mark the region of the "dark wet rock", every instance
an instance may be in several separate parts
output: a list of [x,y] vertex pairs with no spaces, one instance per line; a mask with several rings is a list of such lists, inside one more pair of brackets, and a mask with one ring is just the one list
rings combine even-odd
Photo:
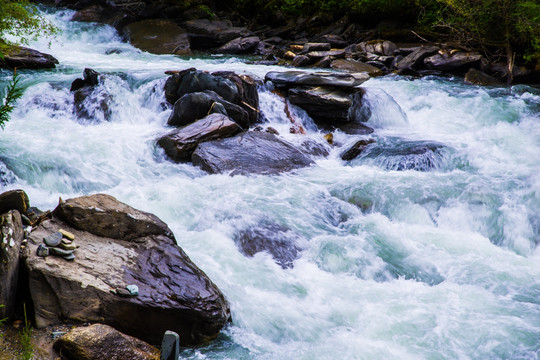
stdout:
[[300,67],[307,66],[311,61],[311,60],[308,56],[302,55],[298,55],[294,57],[291,63],[292,66],[295,67]]
[[336,89],[321,87],[313,88],[293,88],[289,89],[288,94],[289,101],[293,104],[303,109],[316,121],[333,122],[344,122],[349,120],[348,116],[350,108],[352,104],[352,95],[355,90],[343,89]]
[[345,87],[354,87],[359,85],[370,79],[369,75],[363,73],[359,74],[350,74],[326,72],[315,72],[291,71],[285,71],[281,72],[273,71],[266,74],[265,81],[270,81],[277,86],[287,87],[296,86],[322,86]]
[[331,49],[331,44],[329,43],[305,43],[303,46],[302,50],[305,54],[306,53],[314,51],[330,51]]
[[219,76],[235,83],[238,91],[238,97],[236,104],[244,108],[247,112],[249,116],[249,123],[253,124],[258,120],[259,114],[259,98],[257,86],[257,82],[251,77],[247,75],[239,74],[233,72],[221,71],[213,73],[214,76]]
[[354,159],[360,155],[366,148],[366,147],[375,142],[374,140],[370,139],[366,140],[361,140],[357,141],[354,145],[342,154],[341,157],[342,160],[349,161]]
[[60,245],[61,242],[63,237],[62,233],[58,232],[54,232],[54,233],[48,235],[43,238],[43,242],[48,246],[51,247],[55,247],[59,245]]
[[232,40],[221,46],[215,50],[216,53],[229,54],[245,54],[252,53],[260,42],[260,38],[257,36],[249,36],[251,37],[237,38]]
[[359,44],[360,48],[362,52],[375,54],[385,56],[394,56],[398,49],[397,45],[390,41],[386,40],[370,40],[372,41],[363,42]]
[[439,47],[435,46],[420,46],[407,55],[400,61],[396,65],[397,69],[416,69],[423,64],[424,59],[438,52]]
[[29,199],[27,195],[24,190],[10,190],[0,194],[0,215],[11,210],[16,210],[22,214],[26,213],[29,208]]
[[226,100],[233,103],[237,103],[239,96],[238,89],[235,83],[228,79],[220,76],[215,76],[211,74],[191,68],[184,71],[181,71],[167,79],[165,86],[166,99],[169,103],[173,104],[181,97],[186,94],[196,92],[202,92],[206,90],[210,90],[213,91]]
[[235,122],[230,119],[226,116],[221,114],[211,114],[189,125],[172,131],[157,140],[158,145],[162,147],[170,158],[175,161],[189,161],[192,153],[199,143],[206,141],[229,137],[241,132],[242,128]]
[[0,215],[0,230],[1,234],[0,245],[0,304],[5,306],[0,308],[0,319],[12,317],[14,314],[16,303],[16,297],[19,274],[19,254],[24,236],[23,226],[20,214],[17,210],[11,210]]
[[12,46],[5,50],[2,58],[0,58],[0,67],[24,69],[46,69],[55,68],[58,63],[58,60],[49,54],[42,53],[36,50],[24,47],[16,46]]
[[312,67],[317,68],[328,68],[333,60],[333,58],[328,56],[318,60],[318,61],[314,63]]
[[79,10],[73,15],[71,19],[72,21],[89,22],[103,22],[104,18],[110,16],[108,9],[107,9],[100,5],[91,5],[83,9]]
[[443,167],[444,156],[449,148],[440,143],[429,141],[417,141],[395,140],[393,141],[382,141],[365,148],[362,152],[353,162],[372,164],[388,170],[393,170],[402,171],[407,170],[428,171],[437,169]]
[[260,252],[266,252],[270,254],[276,262],[284,269],[293,267],[293,262],[299,257],[301,249],[298,244],[300,240],[299,236],[290,230],[277,224],[261,224],[261,225],[240,231],[235,237],[236,244],[244,255],[251,257]]
[[327,35],[323,35],[319,38],[321,42],[325,42],[330,44],[332,48],[336,48],[340,49],[345,48],[348,44],[348,42],[341,37],[341,36],[333,34],[325,34]]
[[204,91],[185,94],[175,103],[173,111],[168,120],[167,124],[171,126],[182,126],[187,125],[195,121],[203,118],[208,114],[214,111],[223,114],[218,106],[218,109],[214,104],[220,104],[226,111],[224,115],[227,115],[243,128],[247,129],[250,124],[249,116],[246,110],[239,106],[227,101],[213,91]]
[[189,39],[185,30],[181,28],[172,21],[163,19],[148,19],[126,25],[123,30],[124,34],[132,45],[144,51],[156,54],[169,54],[184,55],[191,54]]
[[[45,221],[31,233],[23,256],[28,272],[30,289],[35,312],[35,323],[38,329],[63,320],[86,322],[99,322],[112,326],[125,333],[151,343],[160,343],[163,332],[170,330],[180,333],[183,344],[200,344],[215,337],[230,318],[229,306],[222,293],[176,244],[174,237],[167,226],[155,216],[135,209],[107,195],[99,194],[67,200],[60,203],[53,213],[53,219]],[[75,234],[79,246],[76,261],[69,262],[60,257],[48,257],[46,262],[35,254],[42,237],[60,227]],[[123,298],[110,290],[125,288],[127,284],[138,285],[139,295],[135,297]]]
[[345,50],[343,49],[337,49],[339,50],[319,51],[311,51],[305,54],[310,58],[313,59],[320,59],[329,56],[335,58],[341,58],[345,56]]
[[199,144],[192,156],[193,164],[212,174],[217,173],[231,173],[231,175],[264,174],[275,174],[313,165],[312,161],[301,152],[289,143],[272,134],[261,132],[248,131],[231,138],[211,141]]
[[187,29],[192,49],[205,50],[218,47],[232,40],[239,38],[248,37],[252,35],[252,33],[244,27],[233,27],[230,21],[213,20],[203,19],[199,19],[195,20],[190,20],[183,23],[183,27]]
[[111,103],[112,97],[104,88],[97,86],[94,87],[90,86],[86,86],[74,91],[74,108],[78,119],[84,122],[95,123],[99,123],[103,121],[110,121],[112,114],[109,104]]
[[161,345],[161,360],[179,360],[179,336],[177,333],[170,331],[166,331],[163,338]]
[[132,295],[130,291],[124,288],[118,288],[114,290],[116,294],[117,295],[121,297],[128,298],[132,297]]
[[329,66],[334,69],[339,70],[347,71],[357,73],[366,73],[370,76],[373,77],[382,75],[383,73],[380,69],[372,65],[364,63],[364,62],[347,59],[335,59]]
[[428,57],[424,59],[424,63],[427,68],[430,69],[447,72],[461,72],[463,73],[472,67],[478,68],[483,57],[483,56],[477,53],[470,53],[458,51],[459,52],[447,51],[441,51],[436,54]]
[[503,84],[493,77],[479,70],[472,68],[466,73],[464,80],[465,83],[470,85],[493,86],[500,86]]
[[70,359],[85,360],[121,359],[140,360],[160,360],[160,355],[159,350],[149,344],[130,336],[124,334],[107,325],[99,324],[95,324],[87,327],[79,327],[74,329],[57,339],[54,344],[54,348],[65,357]]

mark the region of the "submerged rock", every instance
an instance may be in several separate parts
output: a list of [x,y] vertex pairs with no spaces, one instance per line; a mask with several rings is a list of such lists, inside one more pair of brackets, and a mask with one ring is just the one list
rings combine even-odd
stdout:
[[141,50],[156,54],[167,54],[186,55],[191,54],[190,45],[187,32],[170,20],[160,19],[148,19],[129,24],[122,30],[131,44]]
[[193,164],[212,174],[229,172],[233,175],[262,174],[276,174],[312,165],[313,161],[289,143],[272,134],[265,132],[248,131],[231,138],[200,143],[192,156]]
[[[183,344],[199,344],[216,337],[230,317],[229,306],[222,293],[176,244],[174,237],[169,228],[155,216],[135,209],[107,195],[98,194],[68,200],[60,203],[53,213],[53,219],[45,221],[32,232],[23,256],[28,272],[30,293],[34,304],[36,326],[41,328],[62,320],[105,323],[142,340],[157,344],[167,329],[180,333]],[[80,246],[76,261],[68,262],[61,258],[48,257],[46,261],[36,255],[36,250],[44,235],[60,228],[74,233]],[[125,288],[127,284],[139,287],[139,296],[126,298],[118,296],[112,289]]]
[[236,123],[223,114],[211,114],[193,123],[181,128],[174,130],[163,136],[157,140],[158,145],[163,148],[168,156],[173,160],[177,162],[182,161],[189,161],[192,153],[199,143],[206,141],[229,137],[241,132],[242,128]]
[[260,252],[268,252],[280,266],[285,269],[293,267],[293,261],[297,259],[301,250],[298,244],[300,237],[288,229],[277,224],[266,224],[246,229],[241,231],[235,236],[235,240],[239,248],[244,255],[251,257]]
[[358,141],[350,148],[341,155],[341,159],[347,161],[353,160],[354,159],[360,155],[369,145],[375,142],[374,140],[370,139],[366,140],[360,140]]
[[79,327],[70,331],[55,341],[54,346],[55,350],[67,358],[81,360],[127,359],[134,360],[160,360],[160,354],[159,350],[145,342],[124,334],[107,325],[101,324],[95,324],[87,327]]

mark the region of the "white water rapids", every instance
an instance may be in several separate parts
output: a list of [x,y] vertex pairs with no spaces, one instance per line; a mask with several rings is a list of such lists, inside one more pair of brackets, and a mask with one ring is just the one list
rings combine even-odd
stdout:
[[[231,304],[233,322],[209,346],[181,351],[181,359],[533,359],[540,357],[540,191],[540,90],[531,87],[487,88],[463,85],[461,79],[426,78],[419,80],[391,77],[372,79],[364,84],[373,115],[367,124],[377,130],[371,137],[390,146],[402,140],[425,140],[446,145],[435,169],[428,171],[396,171],[391,158],[373,158],[345,163],[339,155],[359,138],[337,132],[333,138],[344,147],[333,149],[327,159],[317,159],[315,166],[279,176],[245,176],[209,175],[189,164],[172,164],[155,144],[155,139],[170,129],[165,125],[170,112],[163,97],[164,71],[191,68],[211,71],[230,70],[262,78],[269,71],[283,68],[247,64],[241,59],[214,57],[185,59],[144,53],[123,42],[109,26],[69,22],[72,11],[60,11],[46,15],[64,31],[48,47],[46,40],[29,46],[53,55],[61,62],[56,70],[20,72],[25,92],[11,120],[0,134],[0,160],[4,163],[2,191],[21,188],[28,193],[32,205],[44,210],[54,208],[59,200],[103,191],[140,210],[154,213],[170,226],[184,251],[219,286]],[[267,252],[245,257],[235,243],[235,233],[263,223],[277,224],[298,234],[301,253],[293,268],[282,269]],[[87,66],[105,75],[103,85],[111,95],[111,121],[92,125],[79,122],[74,114],[70,84]],[[261,87],[261,110],[267,123],[293,143],[300,136],[287,133],[290,126],[281,99]],[[323,142],[324,133],[315,130],[302,110],[292,110],[304,120],[309,137]],[[0,89],[11,79],[9,71],[1,71]]]

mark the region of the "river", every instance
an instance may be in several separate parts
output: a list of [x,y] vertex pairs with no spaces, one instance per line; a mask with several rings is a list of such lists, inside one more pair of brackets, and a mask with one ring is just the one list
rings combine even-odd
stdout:
[[[144,53],[121,41],[113,28],[103,25],[68,22],[73,12],[65,10],[45,15],[63,31],[50,45],[43,39],[29,46],[53,55],[61,62],[55,70],[20,72],[24,92],[10,121],[0,135],[2,191],[21,188],[28,193],[32,205],[44,210],[54,208],[59,199],[101,192],[109,194],[134,207],[157,215],[170,226],[184,251],[217,284],[230,302],[233,321],[210,346],[182,350],[181,359],[534,359],[540,355],[540,195],[540,89],[521,85],[505,88],[486,88],[464,85],[461,79],[382,77],[364,82],[373,114],[367,124],[375,128],[377,142],[395,146],[404,140],[444,143],[444,150],[430,171],[398,170],[390,157],[343,162],[340,153],[358,138],[335,133],[335,141],[345,144],[311,167],[276,176],[245,176],[209,175],[189,164],[172,164],[155,144],[155,139],[170,129],[165,125],[170,112],[161,89],[167,77],[163,71],[193,67],[208,71],[231,70],[261,78],[269,71],[286,69],[275,66],[249,65],[242,59],[214,56],[190,59]],[[263,224],[276,224],[295,234],[301,253],[292,268],[281,268],[267,252],[246,258],[234,243],[240,231]],[[97,124],[76,120],[70,84],[87,66],[105,75],[103,86],[111,95],[111,121]],[[263,86],[259,89],[263,119],[293,143],[299,135],[288,134],[289,124],[282,100]],[[312,128],[310,120],[301,110],[293,109],[315,141],[323,141],[324,133]],[[10,78],[10,72],[0,71],[0,89]]]

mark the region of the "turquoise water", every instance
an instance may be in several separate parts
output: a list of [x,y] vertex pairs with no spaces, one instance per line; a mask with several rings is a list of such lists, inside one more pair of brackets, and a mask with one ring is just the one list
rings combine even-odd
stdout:
[[[170,163],[154,141],[167,130],[166,121],[170,112],[161,90],[166,78],[164,71],[194,67],[205,70],[231,70],[263,79],[266,72],[284,68],[244,64],[241,59],[219,57],[183,58],[146,54],[124,43],[111,27],[69,22],[71,11],[46,15],[65,31],[48,48],[46,42],[30,45],[60,59],[57,70],[20,72],[25,93],[5,130],[0,132],[0,159],[6,164],[4,190],[22,188],[29,194],[31,205],[52,210],[60,197],[65,198],[100,192],[108,193],[137,208],[156,214],[170,226],[184,251],[217,284],[231,303],[233,321],[215,342],[205,347],[183,350],[183,359],[536,359],[540,351],[540,213],[540,90],[531,87],[485,88],[463,85],[460,79],[425,78],[420,80],[392,77],[372,79],[364,84],[373,115],[367,124],[377,129],[372,138],[389,147],[412,141],[432,141],[444,146],[435,169],[428,171],[396,171],[392,158],[365,158],[346,163],[339,158],[342,151],[359,139],[336,132],[333,138],[344,147],[332,149],[328,159],[317,159],[315,166],[279,176],[248,176],[208,175],[191,165]],[[294,232],[301,252],[293,268],[282,269],[267,252],[250,258],[241,254],[235,242],[238,232],[270,222]],[[106,75],[102,88],[111,96],[111,121],[93,125],[75,119],[69,85],[88,66]],[[261,109],[266,122],[294,144],[305,139],[290,133],[282,99],[260,87]],[[318,132],[304,112],[293,107],[293,114],[302,120],[310,138],[323,142],[324,132]],[[0,82],[9,80],[9,72],[0,72]]]

